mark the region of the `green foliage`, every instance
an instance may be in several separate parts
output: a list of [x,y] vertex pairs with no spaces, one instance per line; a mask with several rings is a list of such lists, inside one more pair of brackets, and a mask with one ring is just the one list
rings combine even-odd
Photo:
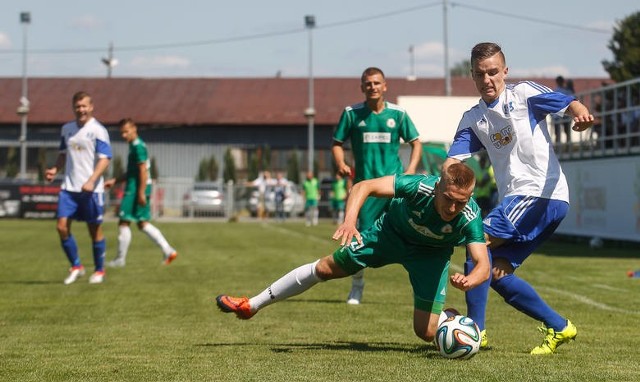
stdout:
[[471,77],[471,64],[470,60],[464,60],[451,67],[450,69],[450,73],[452,77],[460,77],[467,78]]
[[218,176],[219,168],[217,161],[214,155],[209,158],[205,158],[200,161],[199,166],[198,173],[196,179],[198,181],[214,181],[218,180]]
[[156,180],[158,179],[159,175],[158,169],[157,166],[157,162],[155,158],[156,157],[151,157],[150,162],[150,175],[151,179]]
[[614,57],[613,61],[602,60],[603,68],[609,73],[612,80],[620,82],[640,77],[640,10],[630,15],[618,22],[608,46]]
[[224,166],[223,177],[225,185],[230,179],[235,183],[237,182],[236,173],[236,166],[234,158],[231,149],[227,147],[224,157]]
[[[549,243],[530,257],[517,274],[532,284],[550,305],[577,325],[579,332],[576,342],[562,345],[554,356],[534,357],[527,352],[543,340],[536,328],[539,324],[506,304],[495,292],[490,293],[487,323],[491,348],[466,361],[443,359],[432,344],[422,342],[412,332],[413,298],[407,274],[401,266],[394,265],[366,271],[367,284],[362,305],[350,306],[344,302],[352,280],[348,278],[320,283],[302,294],[267,307],[248,322],[219,312],[213,298],[220,293],[254,296],[288,271],[334,251],[338,246],[329,238],[336,227],[326,221],[311,230],[298,220],[279,224],[154,222],[181,254],[170,266],[160,266],[160,250],[135,229],[125,269],[108,269],[105,284],[89,285],[86,276],[68,287],[62,284],[69,265],[61,249],[53,221],[23,220],[0,220],[3,242],[0,303],[0,379],[4,381],[115,381],[267,381],[272,382],[323,381],[516,381],[611,382],[640,380],[637,326],[640,310],[639,279],[626,278],[626,269],[640,269],[638,245],[630,249],[607,248],[591,251],[586,244]],[[84,225],[73,225],[84,266],[92,269],[91,246]],[[118,233],[116,220],[104,223],[109,259],[114,257]],[[464,311],[464,293],[450,286],[446,306]],[[451,272],[463,269],[464,250],[457,248],[452,259]]]
[[299,153],[297,149],[294,149],[290,154],[287,165],[287,179],[292,182],[296,184],[300,184],[300,166]]
[[46,149],[41,147],[37,150],[38,155],[38,159],[37,168],[38,166],[37,178],[38,182],[43,182],[45,181],[44,174],[46,170],[47,166],[46,159]]
[[14,178],[18,175],[19,171],[18,154],[18,150],[14,147],[9,147],[7,151],[6,169],[5,169],[7,178]]
[[122,179],[124,176],[125,172],[124,163],[122,157],[118,155],[116,155],[111,162],[111,165],[112,177],[118,179]]

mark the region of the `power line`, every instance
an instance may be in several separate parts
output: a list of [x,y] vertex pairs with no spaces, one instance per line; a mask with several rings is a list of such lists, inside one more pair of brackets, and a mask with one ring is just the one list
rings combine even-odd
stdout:
[[[223,44],[284,36],[289,35],[303,33],[306,31],[304,27],[268,33],[253,34],[241,36],[185,42],[144,45],[118,46],[117,51],[121,52],[128,51],[144,51],[177,48],[184,48],[209,45]],[[607,30],[557,22],[527,16],[523,16],[510,13],[493,10],[456,2],[450,3],[452,7],[458,7],[467,8],[475,11],[543,24],[597,33],[612,33]],[[333,22],[322,25],[317,25],[315,29],[327,29],[356,24],[418,11],[433,7],[442,5],[442,1],[435,1],[431,3],[379,14]],[[67,48],[57,49],[54,48],[50,49],[31,49],[28,54],[75,54],[104,52],[104,48]],[[21,54],[21,50],[0,50],[0,54]]]
[[451,2],[452,7],[459,6],[459,7],[471,9],[479,12],[488,13],[492,15],[498,15],[543,24],[557,26],[564,28],[580,30],[597,33],[611,34],[611,31],[599,28],[586,27],[582,26],[563,23],[542,19],[526,16],[516,15],[511,13],[503,12],[492,9],[488,9],[465,4],[453,2]]

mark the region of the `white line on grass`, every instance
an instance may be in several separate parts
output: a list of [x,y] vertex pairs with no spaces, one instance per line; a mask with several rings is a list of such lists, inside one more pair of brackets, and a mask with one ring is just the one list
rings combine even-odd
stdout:
[[263,227],[267,228],[283,233],[303,238],[322,243],[327,243],[332,239],[329,237],[325,238],[321,238],[308,234],[303,233],[293,230],[285,228],[284,227],[272,224],[264,223]]
[[570,297],[577,301],[584,303],[603,310],[621,313],[636,315],[640,315],[640,311],[635,311],[618,308],[607,305],[593,300],[587,297],[582,295],[553,288],[543,287],[538,287],[537,289],[545,290],[554,293]]

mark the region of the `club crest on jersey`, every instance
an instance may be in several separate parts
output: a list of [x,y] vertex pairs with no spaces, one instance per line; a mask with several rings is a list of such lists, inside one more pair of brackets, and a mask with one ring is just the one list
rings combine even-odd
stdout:
[[388,119],[386,123],[387,127],[391,128],[395,128],[396,126],[396,122],[395,120],[390,118],[391,119]]
[[507,145],[512,142],[513,138],[512,131],[512,126],[508,126],[495,133],[490,135],[491,140],[494,146],[499,149]]
[[441,232],[447,234],[452,232],[452,226],[450,224],[446,224],[446,225],[442,227]]

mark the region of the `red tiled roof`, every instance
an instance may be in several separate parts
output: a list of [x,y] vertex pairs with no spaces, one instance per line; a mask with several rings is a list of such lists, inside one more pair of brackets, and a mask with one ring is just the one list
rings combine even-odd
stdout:
[[[132,117],[141,124],[154,125],[275,125],[294,125],[307,124],[303,112],[308,106],[308,79],[304,78],[75,78],[29,78],[28,83],[28,95],[31,109],[27,120],[32,124],[61,124],[72,119],[71,98],[76,91],[83,90],[91,94],[94,100],[96,117],[105,124],[114,124],[123,117]],[[317,124],[335,124],[345,106],[359,102],[364,99],[360,91],[358,78],[315,78],[314,83],[314,95]],[[398,96],[443,96],[445,84],[442,78],[427,78],[414,81],[397,78],[387,78],[388,90],[386,99],[395,103]],[[20,118],[16,113],[22,89],[22,78],[0,78],[0,124],[20,123]],[[477,96],[473,82],[468,78],[452,78],[452,96]],[[579,78],[573,80],[577,91],[599,88],[605,79],[599,78]],[[532,79],[553,88],[555,80],[548,78]]]

